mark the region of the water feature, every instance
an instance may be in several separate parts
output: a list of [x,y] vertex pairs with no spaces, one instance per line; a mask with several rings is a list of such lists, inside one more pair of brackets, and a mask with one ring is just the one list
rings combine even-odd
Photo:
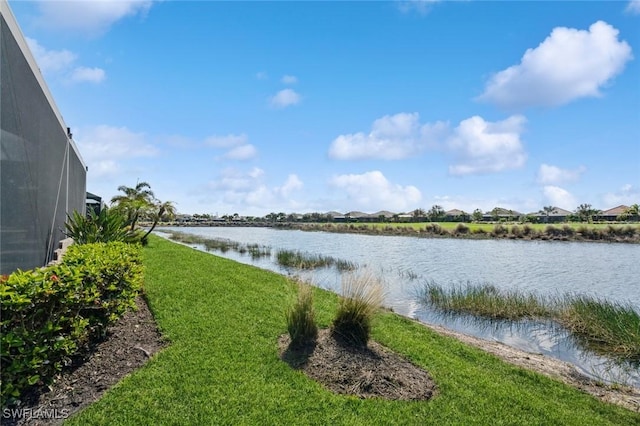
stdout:
[[345,260],[370,269],[382,278],[386,286],[385,305],[400,314],[486,339],[496,340],[523,350],[552,356],[573,363],[585,374],[607,381],[621,381],[640,387],[640,371],[622,371],[607,360],[584,351],[574,345],[566,334],[537,323],[489,324],[463,317],[444,316],[420,303],[416,296],[417,289],[429,279],[444,286],[468,282],[487,283],[503,289],[515,289],[546,295],[561,295],[567,293],[587,294],[640,307],[640,245],[572,242],[440,239],[344,234],[263,228],[221,227],[160,228],[159,232],[174,230],[208,238],[225,239],[246,244],[256,244],[272,248],[272,255],[256,259],[232,250],[217,255],[285,274],[294,274],[332,291],[340,291],[340,273],[334,269],[321,269],[310,271],[298,271],[279,266],[274,258],[278,250],[293,250]]

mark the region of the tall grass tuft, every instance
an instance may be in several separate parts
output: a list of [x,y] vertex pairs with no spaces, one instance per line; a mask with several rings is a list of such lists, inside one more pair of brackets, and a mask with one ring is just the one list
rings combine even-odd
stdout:
[[293,267],[301,269],[310,269],[335,266],[339,271],[347,271],[355,269],[355,264],[345,260],[336,259],[330,256],[327,256],[305,253],[299,251],[285,250],[279,250],[276,255],[277,261],[281,266],[289,267]]
[[291,346],[296,347],[301,347],[315,342],[318,332],[313,305],[313,291],[311,285],[302,282],[298,282],[298,293],[296,303],[285,312],[288,332],[291,339]]
[[640,315],[632,306],[584,295],[567,295],[560,300],[555,320],[571,332],[578,340],[593,351],[640,363]]
[[384,297],[383,286],[379,278],[369,271],[365,271],[358,274],[354,273],[345,274],[342,278],[342,292],[337,313],[332,325],[332,335],[338,340],[344,343],[356,346],[366,346],[369,341],[373,318],[382,304]]
[[466,225],[462,223],[459,223],[456,227],[454,231],[454,233],[460,235],[464,235],[469,234],[470,230],[470,228]]
[[452,313],[465,313],[491,319],[519,320],[526,318],[541,318],[549,315],[550,311],[544,299],[534,294],[526,294],[516,290],[500,290],[491,284],[473,284],[468,282],[464,285],[460,285],[445,289],[441,286],[433,282],[427,282],[423,288],[418,291],[418,298],[424,303],[435,307],[445,312]]
[[640,315],[631,305],[583,295],[567,295],[555,297],[543,297],[530,293],[523,293],[516,290],[501,290],[489,284],[470,284],[454,286],[446,289],[433,282],[427,282],[418,292],[417,297],[425,305],[434,307],[448,314],[467,314],[494,320],[544,319],[552,321],[567,330],[580,345],[591,351],[640,366]]

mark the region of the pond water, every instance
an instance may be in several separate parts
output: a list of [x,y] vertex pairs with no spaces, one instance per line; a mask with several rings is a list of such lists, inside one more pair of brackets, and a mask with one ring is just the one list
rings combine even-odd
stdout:
[[640,373],[635,369],[622,370],[605,359],[577,348],[566,334],[540,323],[490,324],[465,317],[444,317],[418,301],[417,292],[429,280],[445,287],[462,283],[487,283],[503,289],[514,289],[546,295],[573,293],[591,295],[640,307],[640,245],[601,243],[535,241],[443,239],[346,234],[248,227],[182,227],[178,228],[159,228],[158,232],[174,230],[207,238],[226,239],[244,244],[256,244],[271,248],[271,256],[256,259],[232,250],[217,255],[285,274],[295,274],[321,287],[338,292],[340,288],[340,273],[334,269],[326,268],[302,272],[278,266],[275,256],[278,250],[284,249],[331,257],[352,262],[375,273],[384,281],[386,293],[385,305],[400,314],[486,339],[499,341],[526,351],[552,356],[572,363],[585,374],[609,382],[621,382],[640,387]]

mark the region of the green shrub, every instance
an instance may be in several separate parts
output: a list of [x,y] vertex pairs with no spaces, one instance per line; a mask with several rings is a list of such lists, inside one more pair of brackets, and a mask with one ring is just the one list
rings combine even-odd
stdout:
[[141,286],[142,270],[138,247],[120,242],[70,246],[61,264],[29,271],[17,271],[0,279],[0,293],[2,316],[0,323],[0,341],[1,369],[0,378],[1,406],[11,405],[30,385],[50,383],[56,373],[94,338],[103,334],[108,324],[116,320],[130,307],[135,306],[135,297]]
[[383,301],[384,294],[381,282],[373,273],[366,272],[357,275],[353,273],[343,275],[342,284],[342,292],[337,313],[332,325],[332,335],[342,342],[359,346],[366,346],[370,336],[372,321]]
[[300,347],[313,342],[317,339],[318,329],[315,320],[315,314],[313,306],[313,291],[310,285],[299,282],[298,287],[298,294],[296,302],[286,313],[287,329],[291,339],[291,345],[295,347]]

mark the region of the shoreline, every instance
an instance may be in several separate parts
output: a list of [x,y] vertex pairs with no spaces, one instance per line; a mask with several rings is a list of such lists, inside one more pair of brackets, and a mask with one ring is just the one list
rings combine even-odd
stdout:
[[420,324],[441,335],[452,337],[466,344],[476,347],[497,357],[508,363],[533,371],[564,383],[587,393],[603,401],[624,407],[635,412],[640,412],[640,388],[623,385],[607,385],[597,380],[588,377],[581,373],[571,364],[542,354],[527,352],[497,341],[491,341],[455,331],[441,326],[418,322]]
[[[277,223],[261,222],[221,222],[175,223],[158,224],[170,228],[201,227],[258,227],[271,228],[279,230],[298,230],[306,232],[320,232],[343,233],[378,236],[404,236],[422,238],[448,238],[474,240],[542,241],[555,242],[613,243],[632,244],[640,244],[640,224],[605,224],[601,226],[587,225],[578,225],[578,228],[565,223],[561,224],[547,224],[544,229],[538,229],[526,224],[519,224],[483,223],[481,228],[471,229],[475,224],[457,222],[455,228],[447,229],[451,227],[452,222],[430,223],[393,223],[377,225],[373,223],[306,223],[284,222]],[[484,228],[493,227],[489,231]]]

